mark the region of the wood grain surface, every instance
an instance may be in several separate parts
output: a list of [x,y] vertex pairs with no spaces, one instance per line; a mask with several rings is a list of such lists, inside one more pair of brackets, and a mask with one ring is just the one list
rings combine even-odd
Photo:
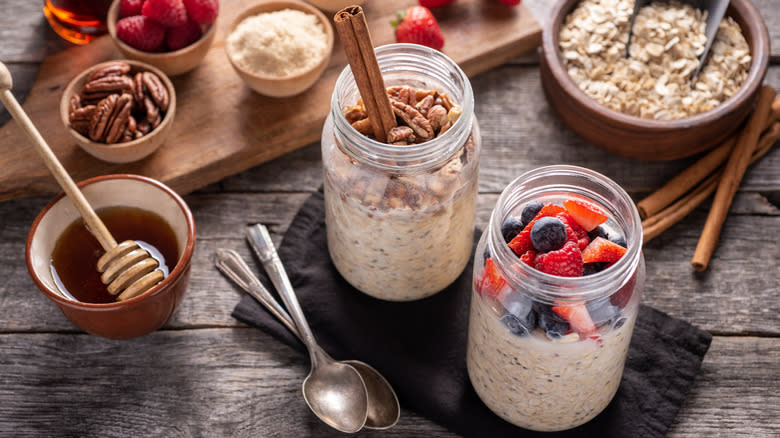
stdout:
[[[268,224],[277,245],[302,202],[323,183],[318,142],[210,185],[184,197],[194,212],[199,232],[190,287],[178,312],[163,329],[148,336],[125,342],[105,340],[79,332],[32,284],[24,263],[24,242],[30,223],[50,197],[18,199],[0,203],[0,330],[0,436],[29,437],[54,436],[119,437],[135,436],[196,437],[217,436],[303,438],[343,436],[322,425],[307,409],[300,395],[300,384],[309,367],[307,359],[258,330],[244,326],[229,316],[242,294],[213,268],[214,250],[220,247],[235,248],[249,261],[251,255],[243,239],[243,226],[259,221]],[[644,248],[648,272],[643,302],[694,324],[716,335],[695,384],[668,435],[672,437],[780,437],[780,314],[777,296],[780,285],[780,151],[774,150],[747,171],[709,270],[699,275],[690,268],[690,260],[709,207],[708,202]],[[501,190],[520,173],[545,164],[568,163],[592,168],[619,182],[636,201],[691,163],[692,159],[661,163],[640,163],[608,154],[588,144],[562,125],[546,102],[540,87],[538,68],[532,57],[519,59],[472,78],[477,112],[483,136],[477,225],[484,226]],[[60,45],[32,1],[12,0],[17,15],[0,16],[0,60],[14,59],[11,67],[34,71],[36,58],[25,57],[25,47],[38,52]],[[457,437],[442,427],[405,409],[398,425],[387,431],[358,433],[359,437]],[[780,53],[780,0],[754,0],[768,24],[776,54]],[[527,0],[523,2],[542,19],[549,0]],[[780,66],[771,66],[766,83],[780,87]]]
[[[183,194],[301,147],[318,139],[330,107],[330,98],[337,77],[347,63],[340,44],[336,44],[330,64],[323,75],[313,87],[298,96],[280,99],[261,96],[246,87],[227,61],[224,46],[228,26],[251,2],[247,0],[222,1],[215,42],[202,63],[190,73],[173,78],[177,96],[177,116],[165,144],[151,156],[132,164],[118,165],[102,162],[84,152],[70,136],[57,113],[49,110],[58,105],[64,88],[73,77],[96,63],[121,57],[108,35],[86,46],[70,48],[45,59],[24,107],[43,135],[76,181],[101,174],[127,172],[140,174],[158,179]],[[540,24],[525,7],[510,8],[498,2],[484,2],[480,0],[463,0],[439,11],[439,20],[447,42],[443,51],[457,62],[469,75],[477,74],[537,47],[541,34]],[[57,193],[58,187],[28,145],[22,131],[14,124],[7,124],[0,129],[0,136],[6,140],[5,152],[0,158],[0,200],[32,195]],[[396,42],[390,23],[397,11],[416,2],[408,0],[392,0],[366,4],[365,12],[375,46]]]

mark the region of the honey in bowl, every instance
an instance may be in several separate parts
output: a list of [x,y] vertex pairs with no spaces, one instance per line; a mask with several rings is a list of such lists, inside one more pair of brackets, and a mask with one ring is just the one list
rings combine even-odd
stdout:
[[[97,261],[105,253],[98,242],[87,229],[82,219],[77,219],[67,227],[57,241],[50,261],[52,276],[61,292],[67,297],[84,303],[112,303],[116,301],[116,296],[110,294],[100,278],[100,274],[97,270]],[[100,209],[96,212],[117,241],[134,240],[155,259],[166,277],[175,266],[179,256],[179,250],[175,234],[171,227],[162,217],[150,211],[134,207],[118,206]]]

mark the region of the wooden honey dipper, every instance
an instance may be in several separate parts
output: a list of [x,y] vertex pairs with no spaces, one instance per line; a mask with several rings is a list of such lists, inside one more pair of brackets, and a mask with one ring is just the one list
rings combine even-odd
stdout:
[[117,300],[122,301],[136,296],[146,291],[161,281],[165,275],[161,270],[157,269],[160,263],[131,239],[118,244],[64,168],[10,91],[12,87],[12,77],[4,63],[0,62],[0,99],[8,111],[29,137],[45,164],[67,196],[77,208],[91,233],[106,252],[97,262],[97,270],[102,273],[101,280],[112,295],[118,295]]

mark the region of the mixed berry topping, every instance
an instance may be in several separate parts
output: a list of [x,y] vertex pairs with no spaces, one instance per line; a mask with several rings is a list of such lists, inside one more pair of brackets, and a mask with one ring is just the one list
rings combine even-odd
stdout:
[[[568,200],[563,202],[563,206],[551,203],[531,202],[525,205],[519,218],[510,215],[502,224],[502,235],[521,263],[548,274],[565,277],[577,277],[595,274],[610,267],[628,252],[625,237],[605,224],[608,218],[600,208],[590,203],[579,200]],[[525,294],[513,291],[496,267],[490,253],[486,249],[484,273],[477,282],[477,291],[484,297],[490,298],[503,306],[503,314],[499,311],[500,321],[516,336],[526,336],[538,326],[549,339],[565,341],[573,332],[581,339],[599,339],[598,327],[605,326],[619,328],[626,321],[621,311],[629,301],[634,289],[635,275],[612,296],[582,304],[561,303],[557,302],[550,305],[534,302]]]

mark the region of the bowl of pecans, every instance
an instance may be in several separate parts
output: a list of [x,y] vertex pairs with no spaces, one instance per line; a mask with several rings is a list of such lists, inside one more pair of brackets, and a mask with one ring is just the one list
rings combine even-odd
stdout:
[[60,114],[63,122],[76,142],[88,153],[101,160],[114,163],[125,163],[139,160],[151,154],[162,145],[169,133],[174,120],[176,104],[175,88],[166,75],[156,68],[140,61],[122,60],[98,64],[76,76],[67,86],[60,101]]
[[684,2],[655,2],[641,8],[634,24],[630,47],[626,50],[633,0],[563,0],[554,5],[543,33],[540,70],[543,89],[550,104],[566,125],[590,143],[612,153],[639,160],[662,161],[683,158],[715,147],[736,130],[752,110],[769,64],[769,35],[761,15],[749,0],[732,0],[700,73],[693,77],[706,41],[705,30],[706,14]]

